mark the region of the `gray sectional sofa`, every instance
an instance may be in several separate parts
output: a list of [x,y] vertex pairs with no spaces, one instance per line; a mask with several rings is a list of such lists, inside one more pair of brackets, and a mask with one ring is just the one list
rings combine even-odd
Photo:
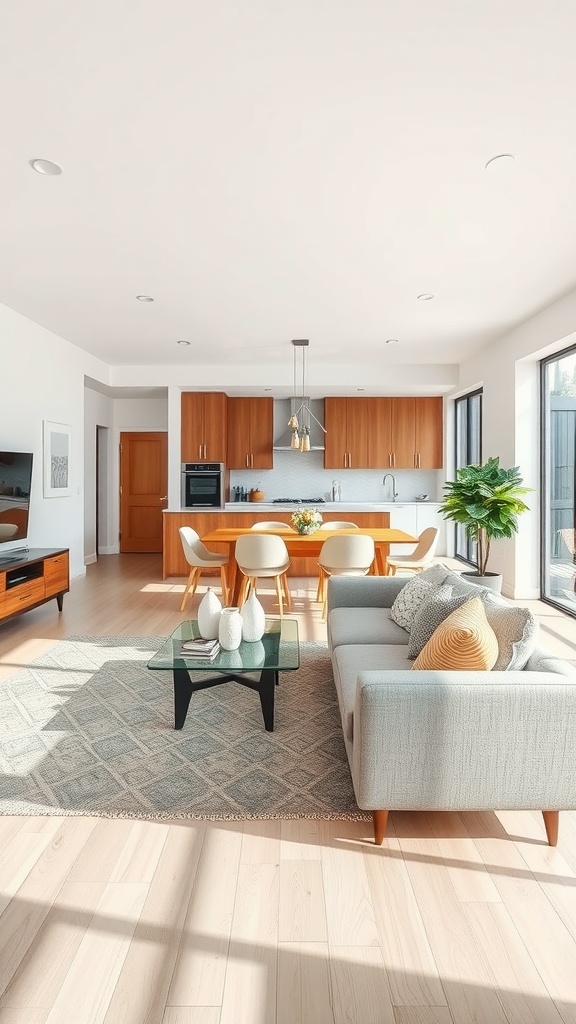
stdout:
[[[518,643],[505,632],[499,639],[500,656],[515,668],[493,671],[418,671],[408,656],[409,631],[392,619],[392,607],[401,590],[410,583],[411,577],[331,577],[328,589],[328,639],[347,753],[358,807],[373,812],[375,842],[382,843],[389,810],[472,810],[541,809],[549,843],[556,845],[560,809],[576,809],[576,668],[536,645],[536,636],[528,618],[520,628],[523,634]],[[498,603],[505,613],[516,607],[493,595],[487,600],[493,612]],[[477,596],[479,589],[451,573],[455,587],[470,587]]]

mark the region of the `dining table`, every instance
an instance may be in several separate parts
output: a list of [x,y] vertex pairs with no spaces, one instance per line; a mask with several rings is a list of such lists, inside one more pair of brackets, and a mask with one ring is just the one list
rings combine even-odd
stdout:
[[[290,557],[318,557],[324,542],[331,536],[341,536],[346,534],[371,536],[375,544],[375,561],[374,566],[376,574],[385,576],[387,569],[387,560],[391,544],[417,544],[418,539],[400,529],[370,527],[341,530],[318,530],[310,534],[300,534],[287,526],[286,529],[268,530],[261,532],[274,533],[284,540]],[[241,536],[258,532],[250,528],[226,527],[216,529],[204,535],[201,540],[208,545],[216,543],[228,546],[228,559],[227,574],[229,591],[232,605],[237,604],[240,589],[241,575],[238,571],[234,550],[235,543]]]

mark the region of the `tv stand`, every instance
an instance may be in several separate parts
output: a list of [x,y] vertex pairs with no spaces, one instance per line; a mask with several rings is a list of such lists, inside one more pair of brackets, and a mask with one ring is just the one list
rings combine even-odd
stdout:
[[64,594],[69,591],[69,549],[29,549],[24,551],[14,551],[5,557],[0,565],[0,623],[55,598],[57,602],[58,610],[62,611]]

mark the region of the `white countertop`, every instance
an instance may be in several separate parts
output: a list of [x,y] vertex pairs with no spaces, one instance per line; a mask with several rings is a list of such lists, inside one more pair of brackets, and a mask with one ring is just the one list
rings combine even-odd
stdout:
[[312,507],[321,510],[346,512],[353,511],[363,512],[376,511],[389,511],[406,506],[418,506],[422,505],[439,507],[440,502],[424,501],[400,501],[386,503],[354,502],[340,501],[342,502],[327,502],[316,504],[312,502],[299,504],[287,504],[264,502],[234,502],[225,504],[225,511],[251,511],[258,509],[265,511],[293,511],[305,507]]

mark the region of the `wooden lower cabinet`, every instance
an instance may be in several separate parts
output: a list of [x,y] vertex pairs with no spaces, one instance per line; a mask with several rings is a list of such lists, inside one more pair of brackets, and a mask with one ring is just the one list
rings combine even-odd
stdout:
[[[291,512],[273,512],[269,510],[261,512],[216,512],[212,513],[196,512],[164,512],[163,579],[174,576],[188,576],[189,568],[184,556],[178,531],[181,526],[191,526],[201,538],[216,529],[230,527],[250,528],[254,523],[272,520],[291,525]],[[390,517],[388,512],[337,513],[331,511],[324,514],[324,521],[353,521],[360,527],[388,527]],[[288,572],[288,576],[316,576],[318,572],[317,560],[313,558],[293,558]],[[210,542],[210,550],[226,553],[228,545],[217,545]],[[215,577],[219,577],[219,570],[215,569]]]
[[55,597],[60,611],[63,606],[63,596],[69,589],[69,554],[67,549],[30,549],[24,554],[15,554],[12,559],[8,554],[0,567],[0,621],[22,613]]

